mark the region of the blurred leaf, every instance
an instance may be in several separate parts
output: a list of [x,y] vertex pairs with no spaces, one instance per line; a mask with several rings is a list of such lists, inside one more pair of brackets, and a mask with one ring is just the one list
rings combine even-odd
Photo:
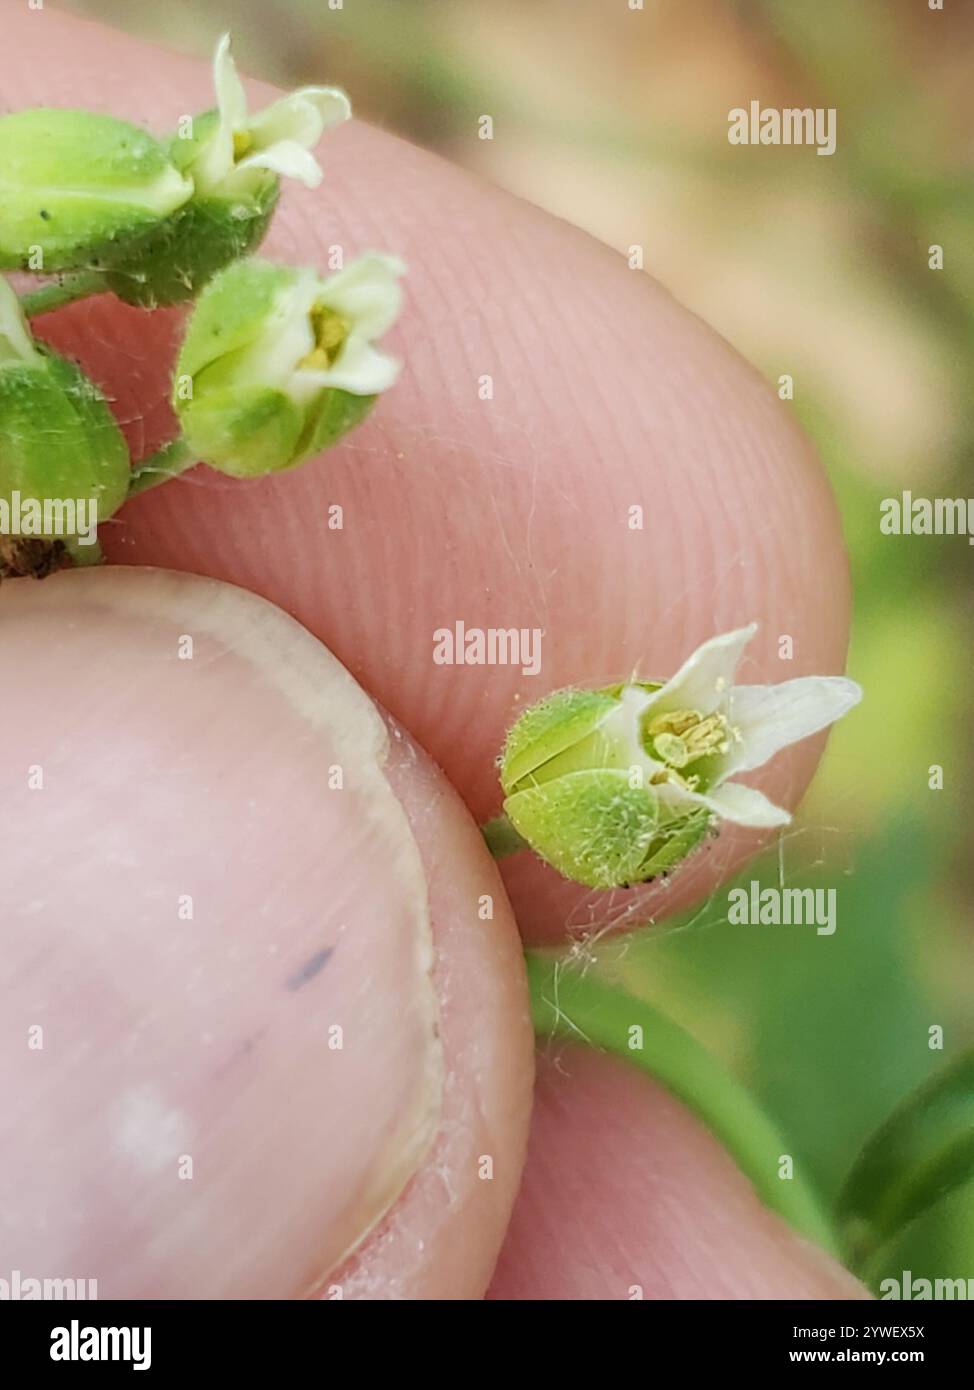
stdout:
[[779,1212],[795,1229],[829,1250],[837,1250],[833,1229],[797,1164],[787,1180],[779,1173],[784,1141],[753,1099],[697,1040],[656,1009],[587,973],[577,962],[532,952],[526,958],[533,1021],[537,1034],[602,1047],[662,1084],[696,1113],[727,1149],[768,1205]]
[[959,1187],[974,1179],[974,1051],[962,1055],[905,1099],[870,1138],[859,1155],[840,1194],[836,1209],[857,1268],[875,1251],[895,1237],[900,1230]]
[[[924,1297],[927,1291],[916,1286],[924,1279],[936,1290],[936,1281],[942,1281],[939,1298],[974,1298],[974,1182],[957,1189],[935,1206],[928,1209],[884,1247],[876,1252],[861,1271],[861,1276],[879,1297],[910,1298]],[[963,1293],[957,1288],[956,1281],[964,1281]]]

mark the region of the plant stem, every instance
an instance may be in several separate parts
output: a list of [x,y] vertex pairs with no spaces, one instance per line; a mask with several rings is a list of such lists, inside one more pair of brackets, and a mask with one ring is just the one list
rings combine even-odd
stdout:
[[493,859],[500,859],[528,847],[527,843],[515,829],[505,814],[501,815],[485,823],[480,829]]
[[76,537],[66,538],[64,544],[75,568],[99,566],[105,562],[101,546],[97,540],[92,544],[82,545]]
[[[586,1043],[608,1051],[653,1077],[692,1109],[726,1147],[766,1205],[779,1213],[795,1230],[836,1255],[839,1249],[833,1227],[814,1193],[797,1170],[790,1178],[779,1177],[782,1158],[789,1152],[786,1142],[746,1089],[722,1069],[707,1049],[653,1006],[583,972],[575,964],[528,951],[526,960],[534,1025],[537,1035]],[[639,1037],[640,1047],[632,1046],[633,1037]]]
[[65,276],[21,297],[21,307],[28,318],[35,317],[86,297],[106,292],[104,278],[100,272],[79,272]]
[[177,437],[137,466],[132,472],[127,496],[130,498],[167,482],[195,466],[199,461],[182,436]]

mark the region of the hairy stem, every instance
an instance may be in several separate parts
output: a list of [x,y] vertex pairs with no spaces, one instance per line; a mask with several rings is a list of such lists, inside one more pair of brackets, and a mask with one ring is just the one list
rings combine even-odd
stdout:
[[127,496],[130,498],[167,482],[195,466],[199,461],[182,436],[176,438],[138,465],[132,472]]
[[499,859],[527,848],[527,843],[513,826],[504,813],[481,826],[481,831],[490,852],[494,859]]

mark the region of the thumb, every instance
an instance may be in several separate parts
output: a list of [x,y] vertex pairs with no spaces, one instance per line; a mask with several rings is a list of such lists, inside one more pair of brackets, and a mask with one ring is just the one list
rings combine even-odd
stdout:
[[[489,1278],[519,1179],[533,1067],[518,938],[498,877],[475,828],[442,778],[399,732],[389,731],[373,705],[334,659],[298,625],[262,600],[223,584],[159,571],[111,569],[3,584],[0,648],[8,680],[0,729],[0,888],[5,929],[5,966],[0,979],[0,1247],[12,1268],[97,1279],[98,1297],[295,1297],[312,1288],[352,1250],[373,1294],[480,1296]],[[382,1237],[370,1248],[368,1234],[384,1219]]]

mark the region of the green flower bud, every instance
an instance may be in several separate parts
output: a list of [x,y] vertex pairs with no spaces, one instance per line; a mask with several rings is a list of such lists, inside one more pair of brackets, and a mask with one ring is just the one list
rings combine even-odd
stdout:
[[566,690],[553,694],[527,710],[511,729],[499,764],[506,817],[522,839],[566,877],[596,888],[623,886],[653,878],[678,864],[721,820],[762,829],[787,824],[791,816],[754,788],[729,780],[732,774],[759,767],[784,747],[822,729],[852,708],[862,696],[858,685],[844,678],[806,677],[773,686],[735,686],[732,679],[744,648],[757,629],[753,625],[704,642],[667,683],[633,681],[596,691]]
[[392,384],[398,373],[398,363],[372,345],[399,313],[401,263],[389,256],[368,255],[323,281],[313,270],[299,270],[256,260],[238,262],[220,273],[204,291],[192,315],[177,364],[173,400],[187,445],[199,459],[230,476],[256,476],[288,468],[329,446],[366,416],[377,394]]
[[220,269],[256,250],[265,235],[278,200],[281,176],[292,177],[312,188],[320,183],[323,175],[311,152],[326,128],[348,118],[351,107],[345,94],[335,88],[309,87],[294,92],[253,116],[248,114],[246,97],[230,52],[229,36],[224,35],[216,49],[213,78],[219,107],[193,119],[168,142],[171,161],[193,185],[193,198],[129,256],[115,260],[106,279],[106,286],[127,302],[148,307],[190,300]]
[[188,200],[194,185],[173,163],[165,148],[140,128],[108,116],[70,110],[34,109],[0,117],[0,267],[52,273],[80,267],[96,267],[137,242]]
[[5,565],[14,546],[42,541],[68,550],[79,563],[97,558],[96,524],[113,514],[125,499],[131,470],[126,443],[101,393],[76,366],[32,340],[17,298],[5,280],[0,278],[0,537]]

